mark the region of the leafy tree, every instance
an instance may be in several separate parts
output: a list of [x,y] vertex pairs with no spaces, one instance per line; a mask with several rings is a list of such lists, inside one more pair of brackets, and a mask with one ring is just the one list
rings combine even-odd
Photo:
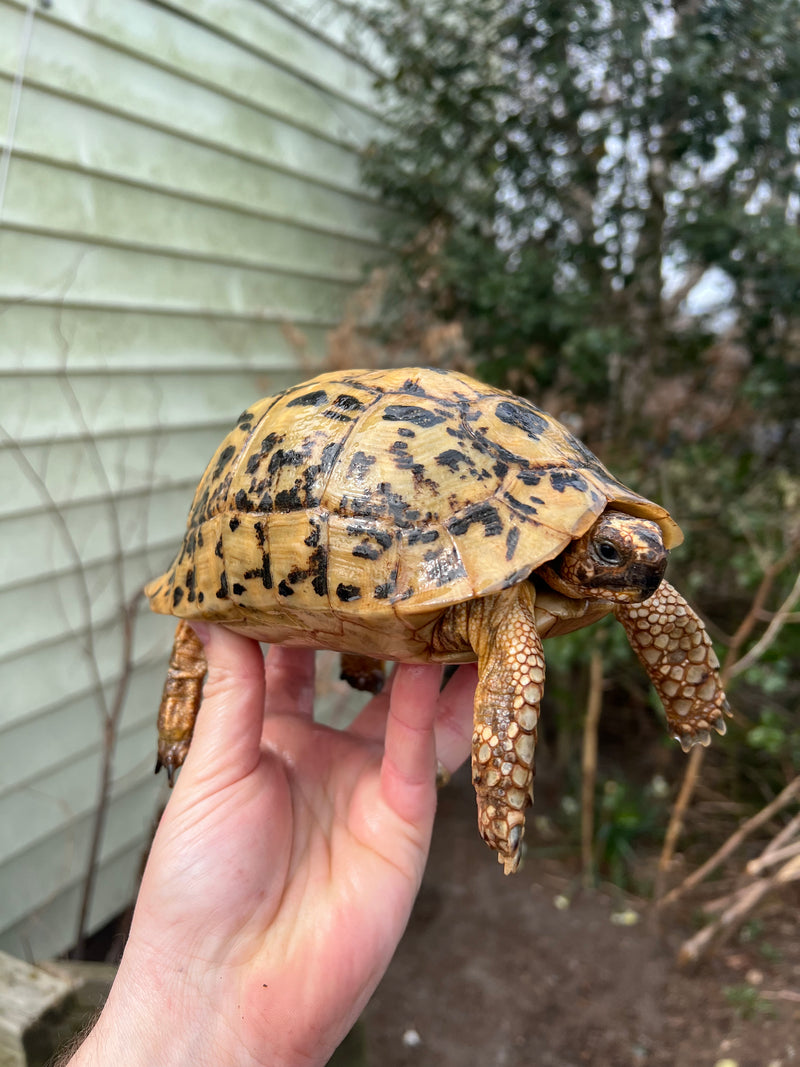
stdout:
[[[773,444],[789,446],[787,414],[798,398],[800,261],[800,6],[796,0],[582,0],[376,0],[365,17],[385,48],[388,74],[382,79],[391,134],[371,147],[365,166],[366,180],[399,209],[391,236],[406,249],[405,302],[434,317],[460,320],[483,376],[500,383],[530,380],[563,396],[597,405],[605,436],[626,436],[644,418],[663,435],[698,439],[737,420],[743,406],[771,404]],[[705,313],[687,314],[686,300],[701,281],[708,295]]]
[[[400,335],[408,321],[459,323],[480,376],[538,398],[557,415],[569,409],[582,435],[641,490],[670,505],[689,534],[689,592],[703,601],[721,630],[735,631],[763,574],[780,558],[789,561],[774,585],[777,599],[789,592],[800,533],[800,37],[800,0],[479,0],[373,0],[363,17],[383,45],[387,135],[370,145],[364,177],[393,208],[390,237],[402,251],[402,269],[382,322]],[[749,676],[752,726],[760,723],[758,707],[769,708],[770,745],[790,720],[799,697],[782,672],[782,686]],[[775,682],[777,659],[800,655],[798,627],[786,627],[761,670]]]

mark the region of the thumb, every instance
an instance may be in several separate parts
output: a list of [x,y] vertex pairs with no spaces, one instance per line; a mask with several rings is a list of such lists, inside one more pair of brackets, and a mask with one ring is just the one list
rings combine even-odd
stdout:
[[262,651],[258,642],[238,635],[220,626],[197,626],[196,632],[204,646],[208,669],[191,745],[178,785],[195,786],[201,782],[220,788],[249,774],[258,763],[264,708],[264,664]]

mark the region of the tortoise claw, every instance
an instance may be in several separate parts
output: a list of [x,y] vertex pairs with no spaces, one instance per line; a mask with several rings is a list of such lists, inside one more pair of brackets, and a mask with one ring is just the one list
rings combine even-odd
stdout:
[[172,762],[164,762],[157,756],[154,772],[157,775],[162,768],[166,769],[168,784],[171,789],[175,783],[175,773],[177,768]]

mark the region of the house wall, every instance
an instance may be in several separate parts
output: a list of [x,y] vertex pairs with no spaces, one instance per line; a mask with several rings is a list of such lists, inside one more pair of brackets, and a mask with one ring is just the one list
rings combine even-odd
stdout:
[[172,626],[139,604],[128,656],[123,607],[147,578],[161,571],[174,552],[196,482],[219,439],[249,402],[324,367],[326,333],[340,321],[345,300],[380,254],[380,209],[359,185],[358,149],[376,127],[370,69],[349,47],[345,19],[335,0],[195,0],[188,2],[57,0],[50,4],[0,1],[0,539],[0,950],[37,959],[66,949],[73,942],[97,795],[104,722],[127,678],[99,875],[90,915],[93,930],[124,907],[132,895],[164,786],[153,776],[155,716]]

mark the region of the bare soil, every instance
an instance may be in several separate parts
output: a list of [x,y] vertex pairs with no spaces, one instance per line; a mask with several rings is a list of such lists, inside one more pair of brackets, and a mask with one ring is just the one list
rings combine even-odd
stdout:
[[[749,929],[749,939],[740,938],[719,949],[711,961],[688,975],[675,966],[676,949],[692,929],[691,913],[672,918],[671,928],[659,931],[651,904],[611,889],[583,891],[572,862],[538,858],[535,841],[519,874],[507,877],[477,836],[469,775],[461,772],[441,794],[431,857],[415,910],[393,963],[364,1014],[366,1061],[371,1067],[460,1067],[468,1065],[539,1067],[685,1067],[710,1067],[727,1058],[741,1067],[788,1067],[800,1064],[800,1000],[800,939],[796,915],[798,894],[772,902]],[[621,913],[638,915],[635,925],[619,925]]]

